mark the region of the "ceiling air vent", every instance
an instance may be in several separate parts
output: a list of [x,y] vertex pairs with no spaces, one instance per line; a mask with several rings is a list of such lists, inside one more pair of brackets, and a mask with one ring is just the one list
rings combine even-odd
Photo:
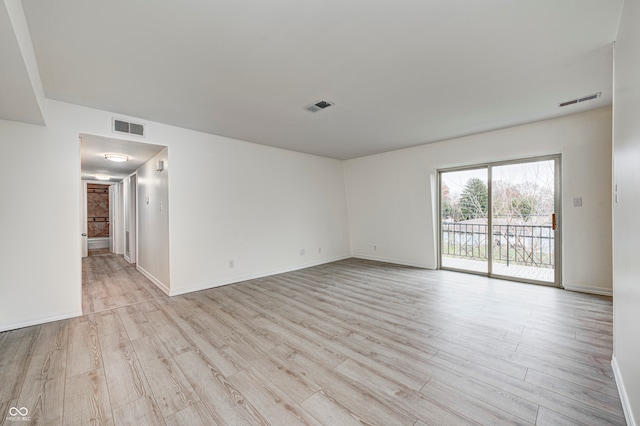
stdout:
[[113,132],[130,134],[144,137],[144,126],[143,124],[128,122],[113,118]]
[[599,98],[601,96],[601,92],[585,96],[580,98],[567,101],[558,104],[560,108],[561,107],[564,107],[570,105],[595,99]]
[[324,109],[333,105],[334,105],[334,103],[322,100],[312,104],[305,106],[304,109],[310,112],[314,113]]

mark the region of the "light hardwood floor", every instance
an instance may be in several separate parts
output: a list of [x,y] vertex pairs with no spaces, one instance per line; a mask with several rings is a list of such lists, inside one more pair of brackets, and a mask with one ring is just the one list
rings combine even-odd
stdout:
[[[170,298],[166,297],[121,258],[111,255],[84,259],[85,316],[78,318],[0,333],[0,415],[7,417],[10,407],[27,407],[33,424],[149,424],[186,425],[305,424],[344,425],[359,424],[404,425],[512,424],[569,425],[625,424],[610,365],[612,346],[612,300],[607,298],[444,271],[431,271],[352,259],[298,271]],[[5,424],[27,424],[6,419]]]
[[101,250],[90,250],[88,258],[83,259],[83,295],[82,300],[84,314],[92,313],[129,305],[158,298],[165,297],[165,293],[138,271],[135,266],[126,262],[123,258]]

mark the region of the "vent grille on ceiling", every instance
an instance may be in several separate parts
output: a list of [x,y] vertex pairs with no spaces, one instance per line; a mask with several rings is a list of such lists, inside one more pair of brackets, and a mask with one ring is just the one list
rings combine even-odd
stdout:
[[304,109],[310,112],[314,113],[334,105],[334,103],[327,101],[322,100],[312,104],[305,106]]
[[560,108],[561,107],[565,107],[566,106],[575,104],[599,98],[601,96],[601,92],[600,92],[593,94],[589,95],[576,99],[569,100],[558,104]]
[[130,134],[144,137],[144,126],[143,124],[128,122],[113,118],[113,132]]

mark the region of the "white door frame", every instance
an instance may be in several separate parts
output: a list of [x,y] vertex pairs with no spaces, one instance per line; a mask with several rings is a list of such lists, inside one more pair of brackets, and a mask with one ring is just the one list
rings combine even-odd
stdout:
[[117,183],[113,182],[94,180],[81,180],[81,245],[82,257],[88,257],[88,198],[87,194],[88,184],[92,184],[109,185],[109,210],[110,244],[110,251],[115,252],[111,249],[117,244],[123,245],[119,240],[123,237],[122,236],[118,237],[115,230],[114,223],[116,220],[118,210],[120,207],[119,203],[113,203],[112,197],[112,193],[117,186]]
[[[137,263],[137,252],[138,248],[137,241],[137,191],[138,187],[137,182],[137,173],[135,172],[123,179],[124,185],[124,189],[123,193],[124,197],[124,247],[124,258],[130,263]],[[128,246],[128,253],[126,248]]]
[[123,181],[121,181],[110,185],[110,211],[111,233],[111,252],[115,254],[124,254],[124,215],[123,192]]
[[83,258],[88,257],[88,238],[87,207],[87,181],[81,180],[80,184],[81,190],[80,217],[81,221],[80,225],[81,241],[81,255]]

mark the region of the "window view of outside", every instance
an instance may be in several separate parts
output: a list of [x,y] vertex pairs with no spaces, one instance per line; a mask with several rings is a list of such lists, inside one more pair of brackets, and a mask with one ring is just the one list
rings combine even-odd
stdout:
[[442,266],[479,272],[488,273],[488,221],[487,217],[488,207],[487,168],[480,169],[448,172],[441,174],[441,215],[442,223],[441,227],[442,237],[441,242],[442,260]]
[[[442,266],[481,272],[488,272],[488,244],[492,244],[492,272],[495,274],[550,282],[554,281],[554,232],[552,228],[552,216],[554,212],[554,177],[555,165],[553,160],[549,160],[491,167],[492,206],[488,205],[487,168],[441,173]],[[492,215],[492,230],[488,229],[488,214]]]

